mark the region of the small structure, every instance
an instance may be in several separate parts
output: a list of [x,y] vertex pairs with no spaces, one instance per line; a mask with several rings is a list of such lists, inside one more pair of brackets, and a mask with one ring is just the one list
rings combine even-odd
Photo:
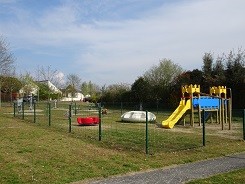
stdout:
[[[121,116],[121,120],[127,122],[146,122],[146,111],[130,111],[125,113]],[[156,120],[156,116],[153,113],[149,112],[148,113],[148,120],[149,122],[154,121]]]

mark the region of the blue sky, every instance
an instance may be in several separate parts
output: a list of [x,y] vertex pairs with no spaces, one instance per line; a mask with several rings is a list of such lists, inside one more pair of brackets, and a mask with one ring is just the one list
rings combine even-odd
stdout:
[[16,57],[17,73],[31,72],[34,76],[39,67],[50,67],[59,71],[62,78],[69,74],[75,74],[81,77],[82,81],[91,81],[101,86],[118,83],[127,83],[131,84],[149,68],[158,64],[161,59],[168,58],[186,70],[201,69],[204,52],[211,52],[216,57],[233,49],[237,49],[245,46],[245,0],[239,0],[51,0],[47,1],[37,0],[0,0],[0,33],[10,45],[11,51]]

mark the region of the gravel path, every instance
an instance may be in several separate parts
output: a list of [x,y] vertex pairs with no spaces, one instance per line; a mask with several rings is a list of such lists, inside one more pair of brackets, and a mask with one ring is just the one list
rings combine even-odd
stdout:
[[[84,183],[91,184],[166,184],[177,184],[184,183],[191,180],[201,178],[205,178],[214,175],[222,173],[228,172],[239,169],[245,169],[245,153],[240,153],[238,154],[231,155],[219,158],[212,159],[186,164],[180,165],[173,167],[169,167],[156,170],[153,171],[136,173],[128,175],[113,177],[97,181],[89,181]],[[74,184],[79,184],[79,182],[75,182]],[[80,182],[83,183],[85,182]]]

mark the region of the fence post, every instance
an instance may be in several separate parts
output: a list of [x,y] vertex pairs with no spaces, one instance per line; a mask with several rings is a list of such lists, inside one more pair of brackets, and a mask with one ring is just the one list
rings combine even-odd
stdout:
[[102,113],[101,109],[102,109],[100,105],[99,110],[99,141],[103,140],[102,139],[102,125],[101,127],[102,123]]
[[36,103],[35,101],[33,105],[34,111],[34,123],[36,123]]
[[243,111],[243,140],[245,140],[245,108]]
[[205,136],[205,110],[203,110],[202,113],[202,118],[203,132],[203,146],[207,145],[204,143],[206,143]]
[[51,126],[51,105],[49,101],[48,104],[48,125]]
[[146,135],[145,142],[146,140],[145,145],[145,151],[147,155],[149,152],[149,146],[148,148],[149,144],[148,146],[149,142],[147,141],[149,141],[148,136],[148,111],[146,111]]
[[71,133],[71,122],[72,108],[72,104],[70,104],[69,107],[69,112],[68,116],[69,122],[69,133]]

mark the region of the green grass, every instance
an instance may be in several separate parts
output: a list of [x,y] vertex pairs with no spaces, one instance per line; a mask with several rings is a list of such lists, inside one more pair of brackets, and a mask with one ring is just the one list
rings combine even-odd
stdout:
[[[245,151],[245,143],[241,139],[241,129],[240,125],[233,131],[222,133],[219,125],[207,125],[207,140],[206,147],[202,147],[202,130],[199,126],[193,127],[189,127],[177,126],[171,130],[162,129],[153,124],[149,124],[149,155],[145,155],[145,125],[142,123],[124,123],[120,122],[120,116],[121,112],[118,110],[109,111],[108,115],[103,116],[102,133],[102,141],[98,141],[98,126],[77,126],[76,121],[76,117],[81,116],[98,115],[93,111],[88,111],[88,106],[81,106],[77,116],[73,115],[72,120],[72,132],[68,134],[68,118],[64,115],[69,104],[61,105],[51,111],[51,126],[48,125],[48,117],[46,113],[46,104],[41,104],[36,108],[43,111],[37,116],[36,123],[33,123],[33,116],[27,114],[23,121],[20,113],[14,119],[12,114],[5,114],[12,112],[13,108],[0,108],[0,183],[66,183],[93,178],[101,178],[131,172],[153,169],[175,164],[181,164],[214,157]],[[168,114],[160,113],[156,116],[159,122]],[[238,139],[232,139],[226,136],[228,135],[238,137]]]
[[245,169],[240,169],[242,170],[238,170],[231,172],[217,175],[204,179],[200,179],[189,182],[187,183],[190,184],[244,184],[245,182]]

